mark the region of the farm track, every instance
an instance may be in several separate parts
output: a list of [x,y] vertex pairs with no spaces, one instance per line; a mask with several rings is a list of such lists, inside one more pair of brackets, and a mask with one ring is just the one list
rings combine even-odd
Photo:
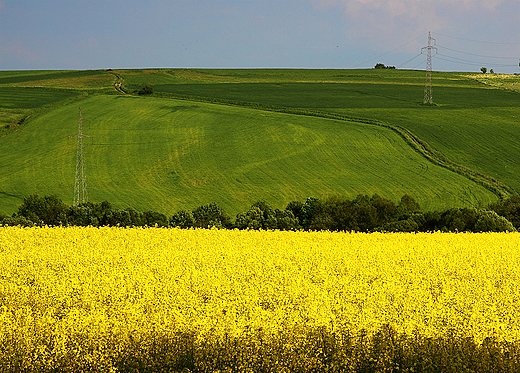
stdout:
[[109,72],[116,78],[116,82],[114,83],[114,87],[117,92],[122,94],[124,95],[128,95],[128,94],[123,88],[123,77],[116,73],[112,72]]

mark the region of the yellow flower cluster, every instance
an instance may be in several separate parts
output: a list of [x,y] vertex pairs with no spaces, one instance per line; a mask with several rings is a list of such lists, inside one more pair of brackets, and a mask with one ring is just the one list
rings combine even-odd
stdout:
[[504,74],[472,74],[462,75],[462,77],[473,79],[481,83],[497,88],[511,90],[516,91],[520,91],[520,78],[518,75]]
[[520,341],[520,233],[442,234],[368,234],[356,233],[202,230],[143,228],[32,228],[0,227],[0,345],[4,355],[0,359],[25,369],[73,362],[79,366],[112,369],[111,361],[135,346],[145,352],[159,337],[174,340],[189,334],[201,342],[210,337],[212,344],[228,338],[246,339],[261,332],[266,336],[310,328],[326,330],[332,333],[373,333],[390,324],[397,332],[435,337],[456,333],[482,342],[487,336],[506,341]]

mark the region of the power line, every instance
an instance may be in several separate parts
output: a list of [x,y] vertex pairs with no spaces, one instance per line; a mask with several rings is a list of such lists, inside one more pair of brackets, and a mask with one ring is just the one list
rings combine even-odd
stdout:
[[369,62],[373,61],[402,48],[408,45],[422,37],[422,35],[396,48],[377,56],[352,67],[354,68],[362,66]]
[[400,68],[404,66],[418,57],[419,57],[423,54],[419,54],[410,59],[404,62],[397,66],[397,68]]
[[[442,54],[443,53],[439,53],[434,57],[437,59],[449,62],[462,64],[471,65],[475,66],[480,65],[480,66],[489,64],[491,64],[486,62],[469,60],[459,58]],[[516,67],[516,65],[510,64],[503,64],[491,63],[493,66],[502,67]],[[438,56],[446,57],[442,58]]]
[[[487,55],[469,52],[461,50],[440,45],[437,45],[442,52],[435,55],[436,59],[453,63],[475,66],[493,65],[495,67],[505,67],[512,68],[516,67],[517,57],[491,55]],[[486,44],[501,45],[520,45],[520,43],[487,41],[467,39],[443,34],[441,33],[435,33],[449,38],[456,39],[470,42]],[[471,59],[456,57],[451,52],[465,56],[469,56]],[[506,63],[509,61],[515,61],[515,63]],[[487,62],[482,62],[484,58]],[[498,62],[502,61],[502,63]]]
[[507,57],[493,56],[481,55],[473,53],[466,52],[450,48],[444,46],[438,45],[438,47],[455,52],[462,54],[480,57],[498,59],[505,59],[516,60],[519,58],[515,57]]
[[418,67],[419,66],[424,64],[425,60],[422,60],[421,62],[416,65],[410,68],[413,69],[414,69]]
[[478,43],[492,44],[501,45],[520,45],[520,42],[500,42],[488,41],[476,40],[468,39],[457,37],[452,36],[444,34],[437,32],[434,33],[437,35],[460,40],[473,42]]
[[[518,57],[497,56],[487,55],[469,52],[453,48],[435,44],[435,51],[438,52],[437,48],[445,53],[435,53],[432,57],[443,61],[474,66],[492,65],[496,67],[517,67]],[[436,32],[432,34],[443,36],[449,38],[478,43],[501,45],[520,45],[520,42],[499,42],[476,40],[462,38],[448,35]],[[398,50],[412,43],[423,36],[420,36],[403,44],[389,51],[376,56],[353,67],[366,66],[367,63],[373,61]],[[422,53],[413,57],[397,66],[399,69],[413,61],[423,53],[428,47],[424,47]],[[448,52],[453,52],[459,54],[474,57],[478,57],[478,59],[466,59],[454,56]],[[497,62],[504,61],[501,63],[497,63],[490,61],[482,62],[481,58],[486,59],[497,60]],[[421,65],[424,61],[410,68],[414,69]],[[506,63],[509,61],[515,61],[515,63]],[[428,59],[427,62],[427,70],[428,68]],[[434,42],[436,40],[432,38]]]

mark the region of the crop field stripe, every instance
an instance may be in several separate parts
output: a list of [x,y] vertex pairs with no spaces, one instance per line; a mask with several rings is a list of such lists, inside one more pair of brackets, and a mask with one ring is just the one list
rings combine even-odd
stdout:
[[95,75],[98,75],[102,72],[99,70],[84,70],[80,71],[34,71],[11,72],[5,71],[0,71],[0,85],[4,85],[27,82],[36,82],[40,80],[47,80],[62,79],[83,77],[87,77]]
[[22,88],[0,87],[0,109],[5,108],[12,109],[10,108],[32,109],[40,107],[79,95],[75,92],[61,91],[56,91],[37,88]]

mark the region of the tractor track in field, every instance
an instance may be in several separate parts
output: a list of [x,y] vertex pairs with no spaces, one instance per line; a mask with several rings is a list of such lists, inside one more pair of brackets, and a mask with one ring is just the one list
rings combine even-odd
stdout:
[[398,134],[405,142],[429,161],[433,163],[465,177],[480,185],[494,193],[501,199],[517,194],[515,190],[509,186],[492,177],[478,172],[457,163],[449,159],[441,153],[433,148],[426,142],[415,135],[407,129],[379,120],[348,116],[334,113],[311,110],[287,108],[270,106],[257,103],[232,101],[194,96],[170,94],[160,94],[160,96],[186,100],[233,106],[244,107],[261,110],[297,115],[310,116],[343,121],[347,121],[372,125],[388,128]]
[[116,78],[116,82],[114,83],[114,87],[117,92],[122,94],[125,95],[129,95],[122,87],[123,83],[123,79],[124,80],[122,76],[114,72],[109,72]]

